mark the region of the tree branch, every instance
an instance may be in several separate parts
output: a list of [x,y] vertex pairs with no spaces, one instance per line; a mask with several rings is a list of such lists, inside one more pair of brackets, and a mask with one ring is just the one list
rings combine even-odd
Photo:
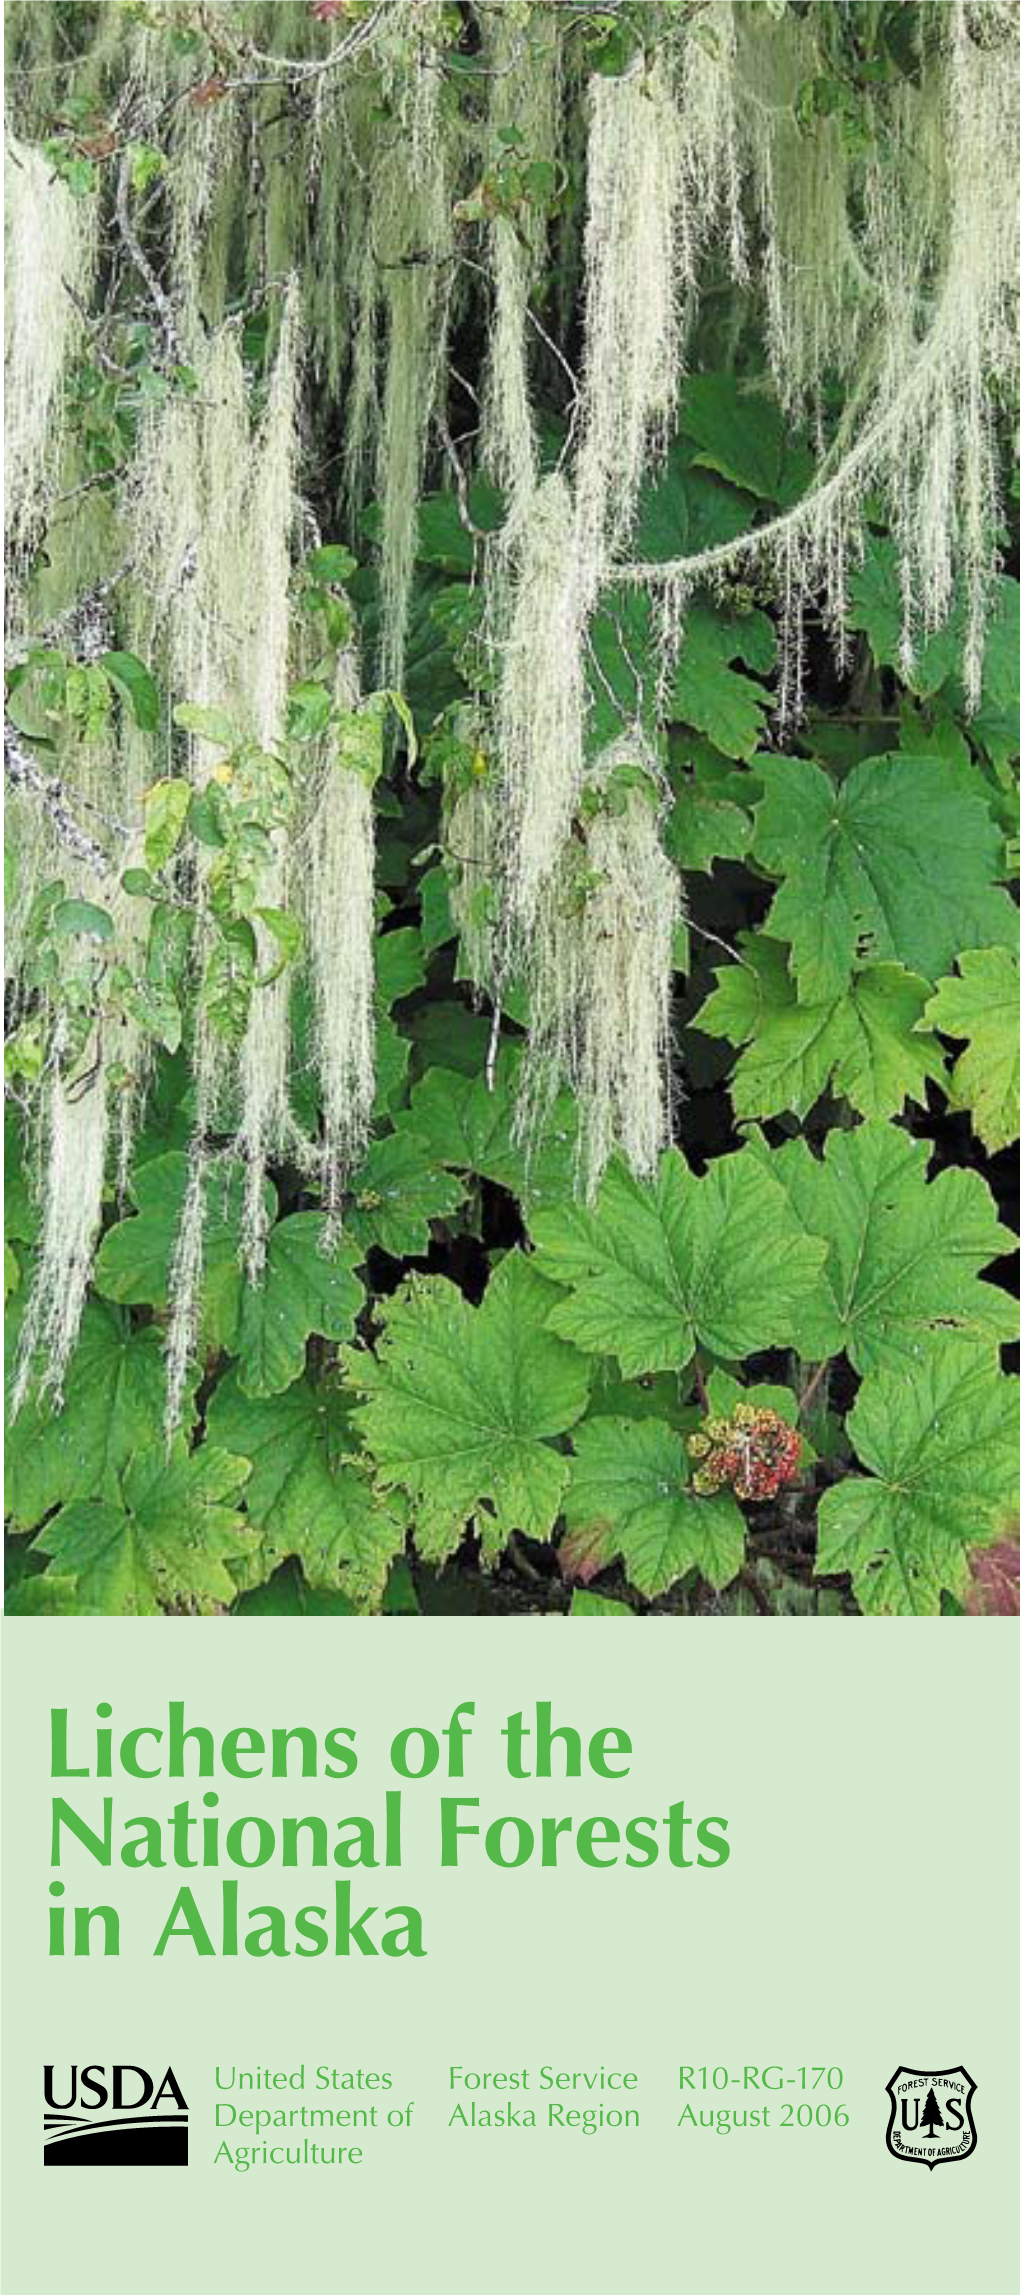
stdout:
[[5,718],[4,731],[4,749],[5,769],[11,787],[34,797],[41,805],[63,845],[103,879],[111,874],[112,865],[107,855],[76,819],[60,782],[44,772],[38,762],[22,745],[16,730]]

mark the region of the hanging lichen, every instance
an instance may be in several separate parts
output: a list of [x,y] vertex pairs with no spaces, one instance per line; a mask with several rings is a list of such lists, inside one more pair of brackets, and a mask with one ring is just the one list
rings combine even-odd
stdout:
[[[560,105],[560,53],[555,20],[547,19],[523,36],[513,21],[500,17],[493,26],[488,68],[491,74],[488,162],[493,173],[489,201],[495,208],[488,228],[493,294],[492,330],[481,415],[483,458],[507,498],[509,532],[513,534],[538,477],[538,446],[530,373],[536,338],[528,300],[538,294],[548,250],[548,227],[541,202],[524,198],[524,190],[536,171],[546,170],[554,183],[558,172]],[[516,200],[503,187],[504,176],[515,167],[523,186]]]
[[502,836],[507,928],[513,948],[522,944],[533,929],[541,888],[556,869],[579,793],[584,761],[584,680],[582,651],[586,590],[577,558],[574,507],[567,480],[554,474],[541,483],[531,501],[520,533],[512,608],[506,632],[498,637],[499,677],[496,714],[497,746],[503,791]]
[[[265,415],[252,463],[243,548],[250,573],[245,609],[247,634],[242,670],[243,704],[252,735],[265,751],[278,750],[285,738],[290,649],[290,584],[296,512],[298,349],[296,299],[292,289],[287,295]],[[243,1229],[246,1262],[251,1280],[259,1279],[264,1261],[266,1225],[264,1179],[270,1154],[284,1151],[292,1131],[287,1088],[289,1049],[289,981],[279,964],[272,930],[263,923],[259,932],[259,958],[265,982],[253,997],[240,1065],[242,1116],[239,1141],[247,1163]],[[282,826],[270,830],[270,856],[260,883],[261,907],[271,912],[286,908],[288,843]]]
[[590,589],[595,589],[607,559],[628,534],[648,454],[664,444],[681,380],[676,274],[681,145],[679,120],[663,68],[642,64],[623,79],[595,78],[591,92],[585,252],[585,351],[580,441],[576,481],[579,561]]
[[403,686],[407,623],[417,537],[417,513],[428,434],[440,382],[449,290],[449,174],[436,72],[420,62],[411,74],[391,148],[380,169],[378,205],[373,209],[372,238],[386,318],[386,365],[378,444],[377,481],[381,510],[382,683],[397,691]]
[[98,1044],[89,1044],[84,1058],[91,1063],[83,1079],[71,1087],[59,1071],[61,1049],[59,1036],[53,1046],[55,1069],[48,1088],[44,1142],[45,1166],[40,1257],[23,1325],[13,1400],[14,1413],[20,1410],[37,1366],[39,1392],[61,1400],[63,1379],[78,1337],[102,1214],[108,1135],[108,1104]]
[[324,1195],[333,1232],[338,1228],[343,1183],[367,1146],[375,1089],[374,935],[375,927],[375,849],[372,770],[381,760],[381,719],[358,716],[358,672],[354,657],[347,651],[339,661],[335,691],[338,724],[328,739],[322,761],[318,799],[308,833],[309,863],[306,911],[315,1011],[315,1059],[322,1086]]
[[5,537],[16,559],[22,558],[42,526],[59,477],[64,436],[63,395],[68,366],[82,335],[97,250],[97,202],[89,196],[78,198],[55,175],[38,147],[26,145],[9,134],[5,138]]
[[582,1191],[591,1200],[610,1155],[618,1148],[639,1175],[651,1175],[670,1134],[670,1016],[676,933],[681,917],[680,882],[659,841],[657,770],[641,734],[632,732],[603,754],[586,780],[577,832],[569,844],[557,876],[546,886],[528,974],[530,1039],[517,1129],[524,1142],[534,1141],[559,1090],[571,1085],[579,1101],[578,1179]]

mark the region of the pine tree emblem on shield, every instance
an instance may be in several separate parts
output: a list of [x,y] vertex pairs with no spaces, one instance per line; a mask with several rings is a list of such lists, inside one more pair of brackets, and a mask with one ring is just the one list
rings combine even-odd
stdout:
[[885,2138],[889,2150],[897,2160],[933,2167],[969,2158],[976,2146],[977,2136],[970,2102],[976,2085],[962,2065],[943,2071],[923,2071],[901,2066],[886,2085],[892,2104]]

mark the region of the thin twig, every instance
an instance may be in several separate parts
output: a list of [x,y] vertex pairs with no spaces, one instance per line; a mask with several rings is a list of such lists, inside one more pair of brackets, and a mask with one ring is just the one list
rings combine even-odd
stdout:
[[130,169],[130,146],[125,151],[117,174],[116,215],[121,236],[130,258],[141,277],[159,314],[167,349],[175,364],[182,366],[187,363],[170,301],[147,257],[134,230],[129,211]]
[[450,463],[454,478],[460,522],[473,539],[483,541],[487,538],[484,530],[475,523],[471,515],[467,474],[445,417],[439,413],[436,419],[440,439]]
[[75,857],[89,865],[100,878],[110,876],[112,865],[107,855],[76,819],[60,782],[44,772],[37,762],[22,745],[15,728],[5,718],[4,733],[5,770],[12,788],[28,793],[38,800],[55,830],[59,839]]

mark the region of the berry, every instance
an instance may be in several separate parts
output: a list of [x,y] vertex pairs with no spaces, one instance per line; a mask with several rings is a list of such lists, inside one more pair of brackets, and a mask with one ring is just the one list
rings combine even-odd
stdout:
[[800,1465],[801,1441],[797,1431],[771,1409],[746,1403],[738,1404],[729,1418],[707,1417],[699,1430],[688,1439],[688,1454],[698,1462],[693,1478],[694,1491],[708,1496],[728,1486],[741,1501],[760,1502],[774,1498],[780,1489],[795,1480]]

